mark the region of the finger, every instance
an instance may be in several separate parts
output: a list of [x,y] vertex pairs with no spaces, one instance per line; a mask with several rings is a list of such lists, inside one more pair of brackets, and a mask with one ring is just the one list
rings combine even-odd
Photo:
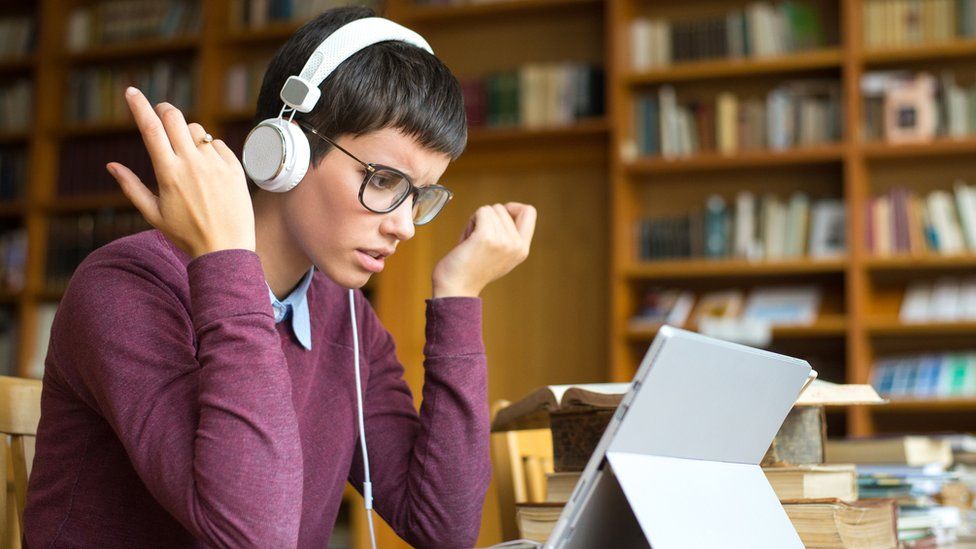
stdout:
[[501,229],[499,225],[497,214],[491,206],[486,205],[479,208],[475,214],[475,219],[476,223],[472,234],[481,234],[483,235],[500,233]]
[[156,170],[175,160],[175,154],[161,120],[151,106],[146,98],[137,88],[129,87],[125,94],[126,100]]
[[214,143],[207,143],[203,141],[207,133],[199,123],[189,123],[187,127],[196,150],[205,155],[213,155],[216,151],[212,145]]
[[512,217],[507,209],[502,204],[494,204],[492,207],[499,219],[499,226],[507,237],[516,242],[521,242],[521,237],[516,228]]
[[174,106],[166,102],[162,102],[157,105],[155,109],[164,127],[173,149],[180,156],[191,154],[197,149],[191,136],[182,112]]
[[506,204],[506,209],[513,215],[516,228],[521,236],[527,244],[530,243],[534,235],[537,218],[537,210],[530,205],[511,202]]
[[459,239],[459,243],[466,241],[471,235],[474,231],[476,227],[476,215],[472,215],[469,220],[465,229],[462,234],[461,238]]
[[219,139],[215,139],[212,144],[216,151],[225,162],[236,165],[240,165],[240,161],[234,152],[227,146],[225,142]]
[[107,164],[106,168],[119,184],[124,194],[143,215],[148,222],[155,227],[159,227],[162,218],[159,207],[158,199],[141,181],[131,170],[121,164],[115,162]]

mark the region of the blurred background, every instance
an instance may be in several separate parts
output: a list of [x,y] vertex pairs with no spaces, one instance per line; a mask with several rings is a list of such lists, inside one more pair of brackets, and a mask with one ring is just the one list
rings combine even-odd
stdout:
[[[522,266],[484,291],[485,338],[489,354],[489,398],[516,400],[544,385],[629,380],[660,325],[666,323],[808,359],[824,380],[871,384],[892,403],[884,406],[827,408],[830,436],[973,431],[976,426],[976,193],[969,182],[976,174],[976,2],[961,0],[662,1],[658,0],[390,0],[366,4],[421,33],[462,82],[470,127],[468,150],[443,176],[456,198],[434,224],[421,228],[366,290],[394,338],[415,395],[420,395],[425,306],[433,264],[455,245],[470,214],[482,204],[520,200],[538,207],[539,221],[531,256]],[[122,161],[151,183],[152,169],[121,95],[133,83],[155,101],[168,100],[238,151],[253,122],[254,104],[265,66],[276,49],[306,20],[340,3],[324,0],[0,0],[0,373],[41,378],[50,324],[73,269],[90,251],[115,238],[148,228],[103,168],[107,161]],[[362,547],[364,531],[356,495],[350,492],[332,545]],[[494,488],[485,506],[481,545],[503,539]],[[384,529],[381,546],[402,544]]]

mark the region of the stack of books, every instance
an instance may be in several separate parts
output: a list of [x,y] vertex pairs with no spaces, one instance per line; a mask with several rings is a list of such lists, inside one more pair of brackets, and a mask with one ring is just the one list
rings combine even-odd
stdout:
[[929,399],[971,397],[976,396],[976,352],[947,352],[941,353],[895,356],[881,358],[873,365],[872,384],[880,394],[893,398],[910,398]]
[[33,84],[29,78],[13,78],[0,84],[0,132],[24,131],[28,129],[31,123],[33,108]]
[[545,127],[564,126],[583,119],[601,117],[604,113],[604,74],[601,68],[581,63],[534,63],[520,66],[516,69],[492,74],[482,78],[466,79],[461,82],[468,122],[470,126],[540,128]]
[[938,78],[927,72],[895,71],[878,71],[865,73],[860,80],[864,104],[863,127],[865,140],[882,140],[893,143],[916,143],[930,141],[937,137],[959,138],[973,135],[976,131],[976,85],[962,86],[957,83],[955,74],[948,70],[942,72]]
[[121,122],[130,120],[130,114],[121,92],[129,85],[139,88],[153,104],[163,101],[168,101],[185,112],[194,106],[195,70],[191,63],[170,61],[166,60],[136,67],[123,68],[117,67],[97,67],[73,71],[68,77],[68,87],[65,99],[66,104],[65,115],[66,122],[72,123],[117,121]]
[[934,280],[926,280],[911,282],[906,288],[899,312],[899,320],[904,323],[919,323],[976,321],[976,277],[959,278],[953,277],[941,277]]
[[758,197],[746,190],[735,195],[730,205],[721,195],[708,196],[702,209],[696,209],[683,216],[640,218],[636,224],[637,259],[644,261],[678,258],[690,258],[768,260],[795,259],[803,257],[822,258],[843,255],[846,247],[845,207],[841,200],[830,198],[811,200],[806,193],[795,193],[785,200],[771,194]]
[[667,158],[684,157],[706,152],[715,152],[728,155],[741,151],[771,150],[778,151],[834,143],[841,138],[840,82],[830,79],[788,81],[778,86],[762,97],[741,97],[729,91],[720,93],[714,98],[692,99],[680,102],[674,88],[669,85],[661,86],[656,94],[637,96],[636,101],[636,137],[634,154]]
[[631,22],[631,62],[635,70],[658,69],[676,63],[708,59],[729,58],[733,59],[782,55],[798,51],[820,48],[827,44],[828,38],[822,24],[822,15],[816,3],[789,1],[774,4],[767,2],[752,2],[745,8],[706,18],[679,20],[639,17]]
[[922,197],[902,187],[895,187],[867,202],[867,248],[876,255],[907,254],[928,254],[951,255],[976,252],[976,188],[962,180],[955,180],[951,191],[935,190]]
[[26,57],[34,48],[34,23],[33,18],[26,16],[10,16],[0,18],[0,60],[15,59]]
[[[917,436],[898,436],[898,437],[828,441],[826,451],[827,461],[841,461],[857,464],[859,490],[863,499],[894,499],[898,505],[898,540],[908,546],[946,546],[956,542],[964,514],[960,508],[942,504],[942,491],[949,485],[959,486],[957,474],[948,470],[953,464],[952,444],[948,439],[941,437]],[[971,494],[967,505],[971,507]]]
[[[875,404],[883,402],[870,387],[837,385],[815,381],[802,395],[784,423],[763,460],[764,471],[805,545],[812,547],[895,547],[895,507],[893,501],[859,502],[855,468],[851,465],[829,466],[823,464],[825,423],[824,404]],[[546,502],[516,503],[516,517],[522,538],[543,542],[549,536],[564,506],[622,397],[627,383],[579,387],[555,386],[542,388],[498,413],[492,426],[493,431],[540,427],[549,424],[552,430],[553,442],[554,472],[547,475]],[[729,494],[729,505],[735,505],[735,494]]]
[[[228,21],[231,28],[236,30],[260,28],[276,22],[295,22],[308,20],[331,8],[353,4],[347,0],[230,0]],[[354,4],[366,6],[378,9],[381,3],[376,0],[359,0]]]
[[867,0],[863,5],[863,35],[866,49],[880,49],[939,43],[955,39],[976,37],[976,0]]
[[122,43],[151,39],[163,39],[178,36],[188,36],[199,32],[201,23],[200,2],[188,0],[106,0],[90,5],[86,4],[73,10],[68,20],[67,37],[68,50],[76,52],[98,45]]

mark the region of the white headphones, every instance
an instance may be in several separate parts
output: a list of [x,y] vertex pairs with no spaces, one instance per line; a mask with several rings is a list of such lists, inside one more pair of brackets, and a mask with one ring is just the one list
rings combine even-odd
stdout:
[[262,189],[273,192],[285,192],[295,187],[305,175],[310,161],[310,146],[307,138],[298,125],[291,122],[295,112],[309,113],[318,101],[321,93],[319,86],[342,62],[362,49],[380,42],[393,40],[402,41],[433,53],[428,43],[416,32],[384,18],[372,17],[352,21],[333,32],[314,51],[298,76],[290,76],[281,89],[280,96],[284,104],[277,118],[262,120],[247,136],[243,150],[243,166],[249,178]]

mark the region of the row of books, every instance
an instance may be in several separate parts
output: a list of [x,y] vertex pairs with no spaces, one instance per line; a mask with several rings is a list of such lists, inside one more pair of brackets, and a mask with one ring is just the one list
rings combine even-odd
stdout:
[[814,286],[777,286],[754,288],[747,293],[737,289],[708,292],[697,298],[693,291],[671,288],[651,288],[645,291],[638,310],[628,323],[632,329],[652,328],[664,324],[680,327],[687,326],[701,330],[708,322],[720,320],[725,322],[762,323],[773,325],[808,325],[816,322],[820,309],[822,291]]
[[976,37],[976,1],[970,0],[868,0],[863,5],[863,32],[865,48],[878,49],[944,42],[958,38]]
[[229,23],[232,28],[259,28],[273,22],[284,21],[304,21],[310,19],[331,8],[348,5],[364,5],[375,8],[379,7],[379,2],[371,0],[352,2],[348,0],[231,0],[229,4]]
[[804,257],[823,258],[842,255],[846,248],[845,208],[841,201],[834,199],[818,199],[813,201],[804,193],[794,193],[786,202],[774,195],[756,196],[746,190],[735,195],[734,205],[728,205],[723,197],[716,195],[709,196],[702,210],[696,210],[685,216],[640,219],[636,225],[637,256],[639,260],[650,261],[662,259],[700,257],[713,259],[732,258],[755,260],[774,260]]
[[26,228],[20,228],[6,229],[0,232],[0,289],[6,292],[18,292],[24,289],[25,283],[26,264],[28,241]]
[[12,59],[24,57],[34,50],[34,21],[32,17],[25,16],[0,17],[0,59]]
[[270,60],[265,58],[243,61],[235,64],[228,69],[225,80],[224,107],[233,110],[240,110],[254,108],[259,94],[265,71]]
[[894,398],[936,398],[976,396],[976,352],[953,352],[949,353],[923,354],[887,357],[877,360],[873,366],[872,383],[883,396]]
[[861,501],[894,501],[897,505],[896,530],[900,548],[934,547],[949,547],[958,542],[972,542],[973,523],[971,478],[967,479],[958,459],[970,453],[976,441],[970,434],[950,434],[930,436],[911,435],[827,441],[825,450],[827,461],[840,461],[856,464],[858,493]]
[[57,189],[58,196],[68,196],[115,193],[119,191],[118,183],[106,170],[105,165],[109,162],[118,162],[130,168],[149,188],[155,188],[154,172],[150,158],[140,138],[131,134],[115,134],[86,138],[74,138],[66,141],[59,151],[59,163]]
[[894,187],[888,192],[874,198],[867,203],[867,248],[877,255],[905,253],[916,254],[934,253],[944,255],[952,255],[976,251],[976,188],[960,180],[956,180],[951,191],[935,190],[922,197],[902,187]]
[[827,44],[828,38],[822,24],[820,8],[813,2],[786,1],[774,4],[769,2],[752,2],[743,10],[736,10],[710,17],[679,20],[639,17],[632,21],[630,31],[631,62],[635,70],[645,70],[666,67],[674,63],[707,59],[761,57],[779,55],[822,47]]
[[50,291],[60,291],[65,289],[73,272],[85,257],[94,250],[120,237],[151,228],[138,211],[119,211],[111,209],[104,209],[96,212],[51,218],[49,226],[45,276],[46,289]]
[[535,63],[521,66],[513,70],[504,71],[481,78],[466,79],[461,83],[469,126],[508,127],[514,126],[532,128],[566,125],[578,120],[604,115],[604,74],[601,68],[579,63]]
[[103,0],[96,3],[75,8],[69,16],[67,28],[67,46],[69,51],[78,52],[97,45],[124,43],[156,38],[169,38],[182,35],[189,36],[199,32],[201,24],[201,2],[188,0]]
[[943,277],[933,281],[918,281],[910,283],[906,288],[899,312],[899,321],[907,323],[976,321],[976,278],[971,277],[963,279],[952,277]]
[[863,127],[866,140],[882,140],[893,143],[917,143],[930,141],[938,136],[961,137],[976,134],[976,84],[965,87],[957,84],[954,73],[944,70],[938,78],[928,72],[892,71],[877,71],[864,74],[860,80],[864,107]]
[[4,307],[0,309],[0,375],[11,376],[15,376],[19,375],[17,357],[20,331],[15,309],[8,307]]
[[123,96],[126,87],[132,85],[138,87],[153,104],[166,100],[185,112],[194,106],[195,70],[191,64],[168,61],[158,61],[148,66],[124,68],[100,67],[74,71],[69,74],[65,114],[66,122],[72,123],[104,121],[130,121],[130,115]]
[[33,104],[33,86],[30,79],[21,78],[11,80],[0,85],[0,131],[18,131],[27,130],[32,120]]
[[660,155],[667,158],[688,156],[703,152],[734,153],[741,150],[780,150],[836,142],[841,136],[840,86],[836,80],[804,80],[787,82],[770,91],[765,97],[740,97],[731,92],[721,92],[713,100],[705,99],[679,102],[674,88],[668,85],[660,87],[656,94],[638,96],[636,100],[636,153],[642,155]]
[[28,179],[28,161],[27,150],[22,147],[12,147],[10,148],[0,148],[0,201],[14,200],[23,197]]

